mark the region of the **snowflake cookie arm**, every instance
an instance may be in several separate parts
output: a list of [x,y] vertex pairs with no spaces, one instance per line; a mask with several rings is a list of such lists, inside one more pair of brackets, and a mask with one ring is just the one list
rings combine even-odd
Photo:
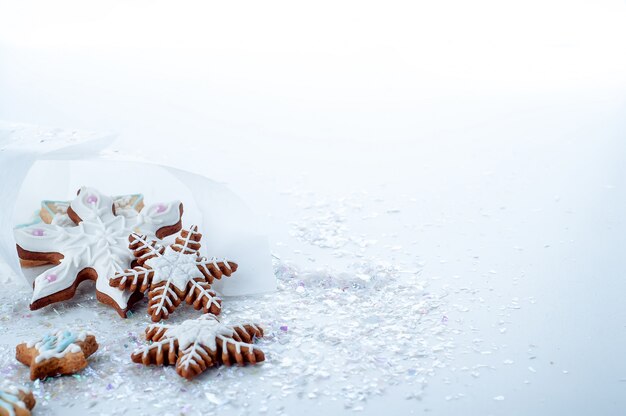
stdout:
[[109,281],[109,285],[117,288],[121,290],[139,291],[144,292],[150,287],[154,274],[154,270],[148,266],[144,266],[144,263],[151,258],[162,256],[165,248],[155,240],[150,240],[145,236],[134,233],[129,236],[129,249],[132,251],[138,265],[131,269],[127,269],[121,272],[116,273]]
[[229,276],[237,270],[238,265],[234,262],[230,262],[226,260],[218,262],[216,258],[209,259],[199,256],[202,234],[197,231],[198,227],[194,225],[187,230],[182,230],[180,234],[172,245],[172,249],[182,254],[199,254],[196,262],[198,269],[205,277],[210,284],[215,279],[220,279],[224,275]]
[[258,325],[250,323],[244,324],[229,326],[227,332],[217,335],[216,341],[220,355],[219,359],[221,363],[228,366],[235,365],[243,366],[247,363],[254,364],[264,361],[265,357],[263,352],[252,344],[256,338],[262,337],[264,333],[262,328]]
[[97,220],[100,219],[106,221],[115,217],[114,208],[114,202],[112,197],[103,194],[93,188],[85,187],[81,187],[77,193],[77,197],[73,199],[67,211],[67,214],[73,222],[77,224],[83,221]]
[[179,351],[179,357],[176,363],[176,373],[189,380],[206,370],[208,368],[218,364],[216,351],[213,351],[197,342],[195,342],[184,350]]
[[[41,273],[35,278],[31,300],[30,309],[35,310],[39,309],[53,303],[70,299],[74,296],[79,280],[77,279],[76,270],[69,261],[63,261],[58,265],[53,267]],[[54,300],[49,297],[52,295],[56,295]]]
[[179,351],[179,357],[176,363],[176,371],[180,376],[190,380],[207,369],[216,365],[219,363],[217,353],[198,343],[195,343],[183,351]]
[[195,310],[199,310],[202,309],[204,313],[210,313],[215,315],[219,315],[221,311],[221,300],[212,289],[210,291],[210,284],[206,282],[201,278],[190,280],[185,300],[187,304],[192,305]]
[[[264,330],[258,325],[250,323],[244,324],[231,326],[231,329],[239,336],[238,340],[243,341],[247,343],[252,343],[256,338],[260,338],[264,336]],[[233,338],[238,339],[234,336],[233,334]]]
[[162,339],[167,337],[167,331],[173,326],[162,324],[151,324],[146,328],[145,333],[146,340],[151,341],[159,341]]
[[[84,243],[80,227],[69,228],[45,224],[37,224],[32,226],[19,228],[14,231],[18,254],[22,261],[43,261],[47,263],[52,263],[57,265],[43,272],[34,279],[33,294],[30,307],[35,310],[56,302],[72,298],[81,279],[78,275],[86,266],[91,254]],[[48,297],[56,294],[54,299]]]
[[128,290],[132,292],[139,291],[144,292],[149,288],[154,272],[152,269],[142,266],[137,266],[131,269],[127,269],[122,272],[116,273],[109,281],[109,285],[117,288],[121,290]]
[[183,213],[183,204],[179,201],[172,201],[165,203],[157,203],[143,209],[135,218],[136,223],[134,228],[145,234],[161,239],[173,234],[181,230],[182,226],[181,218]]
[[165,250],[164,246],[154,240],[150,240],[147,236],[134,233],[129,236],[129,249],[132,251],[138,265],[142,265],[149,259],[162,256]]
[[218,335],[216,338],[217,345],[220,352],[219,361],[226,366],[238,365],[243,367],[246,363],[253,364],[264,361],[265,357],[263,352],[250,343],[241,341],[236,332],[232,336]]
[[178,351],[178,341],[174,338],[168,337],[167,333],[171,326],[162,324],[150,324],[145,331],[145,336],[147,341],[152,341],[152,344],[139,348],[132,353],[131,358],[133,362],[148,365],[152,364],[159,365],[175,364]]
[[218,262],[215,257],[208,259],[204,257],[196,259],[196,264],[199,270],[209,283],[211,283],[216,279],[221,279],[224,275],[229,277],[236,271],[238,267],[237,263],[226,260]]
[[170,365],[176,363],[178,354],[178,341],[174,338],[168,338],[166,337],[149,345],[141,347],[134,351],[131,355],[131,360],[136,363],[147,365]]
[[187,229],[183,229],[180,233],[180,235],[176,237],[175,242],[171,247],[174,250],[183,254],[194,254],[199,252],[201,245],[200,241],[203,235],[197,231],[198,227],[194,225]]
[[43,262],[47,263],[58,264],[63,257],[62,249],[64,244],[70,237],[66,228],[56,225],[39,223],[30,226],[17,228],[13,231],[19,258],[27,263],[30,262]]
[[179,306],[183,299],[185,293],[179,290],[168,281],[159,283],[158,285],[151,288],[148,295],[149,300],[148,307],[148,312],[151,316],[152,322],[158,322],[162,319],[167,319],[172,312]]

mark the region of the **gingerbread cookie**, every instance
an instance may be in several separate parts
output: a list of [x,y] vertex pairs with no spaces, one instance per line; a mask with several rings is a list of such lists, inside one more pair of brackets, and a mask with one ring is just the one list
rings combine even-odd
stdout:
[[29,416],[36,403],[35,399],[31,391],[25,388],[9,386],[11,387],[0,387],[0,416]]
[[115,308],[121,317],[125,317],[129,307],[143,296],[140,292],[125,292],[109,286],[109,278],[131,266],[134,257],[128,246],[128,236],[134,232],[141,232],[153,238],[161,238],[178,232],[181,227],[182,204],[178,201],[155,204],[134,215],[116,215],[112,198],[103,195],[94,189],[83,187],[79,191],[77,196],[71,203],[67,211],[68,216],[77,226],[65,227],[53,224],[37,224],[16,229],[14,233],[17,245],[18,254],[21,260],[50,262],[56,265],[35,278],[34,290],[30,308],[35,310],[56,302],[67,300],[74,296],[78,284],[87,279],[96,281],[96,292],[98,300]]
[[88,364],[86,359],[99,348],[94,335],[83,332],[77,333],[70,331],[59,331],[48,335],[34,342],[27,342],[20,344],[16,347],[16,360],[31,367],[30,380],[43,379],[50,376],[72,374],[84,369]]
[[210,367],[222,364],[229,366],[234,365],[256,364],[265,360],[264,353],[252,344],[255,339],[263,336],[263,330],[258,325],[252,324],[229,326],[222,324],[213,314],[206,314],[194,320],[187,320],[177,326],[158,324],[149,325],[146,329],[146,339],[152,343],[138,349],[130,356],[133,362],[148,365],[175,365],[177,374],[189,380],[201,373]]
[[148,312],[155,323],[165,318],[166,320],[183,299],[197,310],[202,309],[204,313],[220,314],[222,302],[210,288],[214,279],[220,279],[224,275],[229,276],[237,270],[237,264],[226,260],[217,262],[216,258],[208,259],[199,255],[201,235],[193,225],[189,230],[183,230],[172,245],[165,247],[156,241],[151,241],[145,236],[134,234],[130,236],[130,248],[133,252],[137,266],[117,274],[109,281],[110,285],[119,289],[144,292],[148,290],[149,303]]
[[[72,201],[56,201],[46,200],[41,202],[41,208],[39,212],[39,216],[44,223],[65,226],[73,226],[77,225],[69,218],[68,209]],[[144,208],[143,194],[132,194],[113,197],[114,211],[116,215],[133,216]]]
[[[21,225],[15,228],[20,228],[42,223],[58,225],[65,227],[72,227],[76,226],[67,213],[71,201],[58,201],[46,200],[41,202],[41,209],[37,212],[35,220],[27,224]],[[113,197],[114,209],[115,214],[130,217],[135,216],[144,208],[143,195],[139,194],[126,195]],[[36,267],[51,263],[45,260],[26,260],[20,259],[20,263],[22,267]]]

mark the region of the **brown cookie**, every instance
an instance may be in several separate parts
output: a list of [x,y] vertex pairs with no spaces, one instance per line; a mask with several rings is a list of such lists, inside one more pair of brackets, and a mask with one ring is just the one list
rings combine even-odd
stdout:
[[36,402],[31,391],[25,388],[9,386],[11,387],[0,388],[0,416],[30,416]]
[[[39,214],[40,219],[46,224],[52,224],[67,227],[77,226],[68,215],[68,210],[72,201],[59,201],[45,200],[41,202]],[[144,208],[143,194],[132,194],[113,197],[114,209],[115,214],[130,217],[134,216]],[[38,260],[32,260],[35,256],[23,251],[20,261],[21,266],[26,268],[42,266],[48,264],[58,264],[61,257],[57,257],[53,256],[42,260],[40,255]]]
[[[42,221],[47,224],[54,224],[64,226],[73,226],[77,225],[69,218],[68,210],[72,201],[61,201],[43,200],[41,204],[39,215]],[[144,207],[143,195],[139,194],[129,194],[131,195],[113,196],[114,209],[115,215],[133,216],[140,212]]]
[[144,236],[132,234],[129,239],[130,243],[129,248],[133,251],[136,267],[117,273],[108,283],[122,290],[129,290],[133,293],[148,291],[149,302],[148,311],[154,322],[166,319],[184,300],[198,310],[202,309],[204,313],[220,314],[221,308],[221,301],[211,287],[212,282],[225,276],[229,276],[237,270],[237,264],[226,260],[219,261],[215,258],[208,259],[199,255],[201,235],[198,231],[196,225],[187,230],[183,230],[172,245],[166,247]]
[[263,330],[258,325],[248,324],[229,326],[222,324],[213,314],[206,314],[194,320],[188,320],[176,326],[159,324],[149,325],[146,329],[146,339],[152,343],[138,349],[130,356],[133,362],[148,365],[175,365],[177,374],[189,380],[210,367],[222,364],[229,366],[234,365],[256,364],[265,360],[264,353],[252,344],[255,339],[263,336]]
[[30,376],[31,380],[44,379],[51,376],[73,374],[83,369],[88,365],[87,358],[99,348],[94,335],[84,332],[77,333],[70,331],[59,331],[48,335],[36,341],[21,343],[16,348],[16,359],[23,364],[30,366],[31,370]]
[[181,227],[182,204],[178,201],[153,205],[138,213],[134,210],[128,215],[116,215],[114,200],[94,189],[82,187],[67,209],[67,216],[76,224],[72,227],[41,223],[15,229],[14,233],[19,257],[30,262],[44,262],[56,265],[37,276],[34,283],[34,290],[30,308],[35,310],[53,303],[70,299],[74,296],[77,287],[83,280],[92,280],[96,282],[96,292],[98,300],[115,308],[120,316],[125,317],[132,304],[144,296],[141,292],[128,293],[112,288],[109,284],[109,279],[117,272],[132,266],[133,256],[128,246],[128,235],[134,232],[142,232],[154,238],[161,238],[179,231]]

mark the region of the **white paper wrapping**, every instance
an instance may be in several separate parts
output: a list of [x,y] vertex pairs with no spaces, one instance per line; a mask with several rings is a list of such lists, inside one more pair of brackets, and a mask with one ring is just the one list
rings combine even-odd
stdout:
[[81,185],[93,187],[106,194],[115,195],[142,193],[147,204],[178,199],[184,203],[183,227],[198,225],[203,235],[201,252],[207,256],[225,257],[238,263],[239,267],[233,277],[219,281],[214,286],[224,296],[251,295],[275,290],[276,283],[272,268],[268,240],[251,210],[240,198],[224,185],[211,180],[199,173],[190,171],[177,166],[167,166],[106,150],[115,136],[40,129],[29,126],[0,122],[0,202],[0,258],[15,272],[28,280],[30,276],[22,271],[16,251],[13,230],[16,225],[28,221],[39,208],[42,200],[71,200]]

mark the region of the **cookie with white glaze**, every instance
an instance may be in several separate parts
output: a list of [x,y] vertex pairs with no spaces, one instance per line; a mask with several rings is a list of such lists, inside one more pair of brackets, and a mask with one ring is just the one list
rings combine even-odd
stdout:
[[259,348],[253,345],[254,340],[263,336],[263,329],[258,325],[252,323],[236,325],[224,325],[213,314],[206,314],[194,320],[187,320],[178,325],[151,324],[146,329],[146,340],[151,341],[149,345],[137,349],[131,356],[133,362],[148,365],[175,365],[177,374],[189,380],[203,372],[207,369],[222,364],[226,366],[252,364],[257,364],[265,360],[265,355]]
[[[39,216],[44,223],[49,224],[54,224],[64,226],[73,226],[77,225],[68,217],[68,210],[72,201],[45,200],[41,202],[41,207],[39,212]],[[144,202],[143,195],[139,194],[128,194],[130,195],[113,196],[114,210],[115,215],[134,216],[144,208]]]
[[7,387],[0,387],[0,416],[29,416],[36,403],[35,399],[31,391],[22,387],[9,386]]
[[64,375],[73,374],[88,366],[87,358],[98,350],[98,346],[95,336],[86,332],[76,332],[65,330],[49,334],[38,340],[19,344],[16,348],[16,359],[23,364],[30,366],[30,380],[43,379],[57,375]]
[[225,276],[231,276],[238,268],[237,264],[225,259],[207,258],[200,255],[201,240],[202,234],[198,232],[197,225],[181,231],[173,244],[166,247],[158,242],[137,234],[131,234],[129,247],[135,257],[135,267],[116,274],[108,283],[122,290],[148,292],[149,301],[148,311],[154,323],[167,318],[184,300],[197,310],[218,315],[221,310],[221,300],[211,288],[212,282]]
[[109,286],[109,279],[116,274],[132,266],[134,258],[127,242],[130,234],[140,232],[153,238],[160,239],[177,232],[181,229],[182,203],[178,201],[154,204],[132,215],[116,215],[113,199],[92,188],[82,187],[67,209],[67,215],[76,226],[68,227],[55,224],[35,224],[15,229],[14,233],[18,254],[21,260],[46,262],[56,265],[36,277],[30,308],[36,310],[56,302],[67,300],[74,296],[77,287],[83,280],[92,280],[96,282],[96,294],[99,301],[115,308],[120,316],[125,317],[129,308],[144,295],[139,292],[124,292]]
[[[41,223],[58,225],[65,227],[73,227],[77,225],[69,218],[68,210],[72,201],[45,200],[41,202],[41,207],[33,221],[27,224],[20,225],[16,228],[21,228]],[[114,209],[115,214],[130,217],[136,216],[144,207],[143,195],[139,194],[132,194],[128,195],[117,196],[113,197]],[[45,260],[26,260],[20,259],[20,263],[22,267],[36,267],[52,263]]]

